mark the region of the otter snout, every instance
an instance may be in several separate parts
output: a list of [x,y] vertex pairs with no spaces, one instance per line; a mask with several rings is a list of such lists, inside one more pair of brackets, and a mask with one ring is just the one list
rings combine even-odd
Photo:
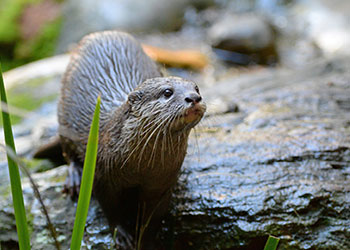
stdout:
[[202,102],[202,98],[200,94],[198,93],[189,93],[185,98],[185,102],[186,102],[191,105],[186,110],[184,114],[184,119],[185,123],[190,124],[196,125],[199,122],[203,115],[206,109],[206,105]]
[[186,102],[195,104],[200,102],[202,99],[202,98],[199,94],[195,93],[192,93],[186,97],[185,100]]

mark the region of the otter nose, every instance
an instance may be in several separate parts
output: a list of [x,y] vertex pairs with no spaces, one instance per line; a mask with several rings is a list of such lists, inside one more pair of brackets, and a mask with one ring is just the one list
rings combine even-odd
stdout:
[[202,99],[203,98],[199,95],[195,93],[193,93],[191,94],[185,98],[185,101],[189,103],[199,103]]

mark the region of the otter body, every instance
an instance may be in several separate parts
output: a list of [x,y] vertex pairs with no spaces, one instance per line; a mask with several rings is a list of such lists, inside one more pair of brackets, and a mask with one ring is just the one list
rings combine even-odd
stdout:
[[112,228],[120,225],[127,230],[135,230],[135,224],[145,224],[150,219],[157,221],[166,211],[171,189],[175,184],[186,153],[188,137],[191,129],[200,121],[206,109],[195,83],[176,77],[162,77],[156,65],[143,51],[139,43],[127,33],[109,31],[91,34],[82,40],[72,57],[62,81],[62,89],[58,107],[59,131],[64,155],[69,164],[69,177],[65,187],[74,192],[80,183],[80,178],[90,126],[97,97],[101,95],[100,132],[95,178],[93,190]]

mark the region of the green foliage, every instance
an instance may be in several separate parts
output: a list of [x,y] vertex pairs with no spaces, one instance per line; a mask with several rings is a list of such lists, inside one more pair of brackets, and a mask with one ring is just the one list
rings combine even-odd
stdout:
[[[25,211],[22,191],[21,182],[19,171],[17,163],[8,155],[7,155],[12,195],[15,214],[16,224],[18,236],[19,244],[21,250],[30,250],[30,240],[27,225],[27,221]],[[15,153],[15,148],[10,117],[7,112],[2,111],[2,115],[4,131],[4,134],[6,146],[13,150]],[[7,101],[4,84],[2,76],[1,63],[0,65],[0,89],[1,101],[6,104]]]
[[62,23],[62,18],[60,17],[50,22],[45,24],[41,30],[39,35],[37,35],[34,39],[26,41],[23,40],[19,43],[17,45],[15,49],[15,56],[25,62],[33,61],[48,57],[53,55],[55,51]]
[[[31,4],[36,4],[41,2],[44,0],[0,0],[0,54],[2,55],[3,69],[5,71],[32,61],[44,58],[53,55],[55,50],[61,27],[62,22],[62,18],[60,17],[44,25],[39,32],[33,39],[25,40],[21,38],[20,29],[20,19],[24,9]],[[58,2],[62,2],[57,0],[56,0]]]
[[270,235],[266,243],[264,250],[276,250],[280,239],[276,237]]
[[79,250],[80,248],[85,226],[91,195],[97,155],[98,143],[99,122],[100,102],[100,97],[98,97],[93,118],[90,130],[84,163],[81,185],[77,208],[75,221],[73,231],[70,249],[73,250]]
[[57,43],[59,37],[60,31],[62,24],[62,18],[60,17],[45,25],[40,36],[35,39],[33,44],[32,47],[32,56],[34,60],[39,59],[53,55],[56,49]]
[[7,43],[13,42],[14,41],[19,38],[19,33],[18,20],[21,14],[24,7],[28,2],[28,0],[2,0],[0,4],[0,42]]

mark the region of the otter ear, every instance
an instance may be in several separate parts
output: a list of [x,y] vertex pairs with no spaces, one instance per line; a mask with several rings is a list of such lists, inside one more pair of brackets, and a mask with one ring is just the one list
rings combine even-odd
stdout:
[[142,98],[143,94],[144,93],[139,90],[136,90],[132,92],[128,95],[128,102],[132,104],[133,103],[139,102]]

